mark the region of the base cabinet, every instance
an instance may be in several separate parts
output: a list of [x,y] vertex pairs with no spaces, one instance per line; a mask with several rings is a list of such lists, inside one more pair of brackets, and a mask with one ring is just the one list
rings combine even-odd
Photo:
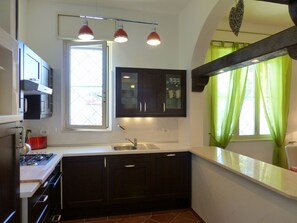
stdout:
[[63,184],[62,188],[63,200],[63,215],[64,215],[70,218],[81,217],[85,217],[93,214],[90,212],[100,212],[102,206],[107,205],[107,180],[106,161],[106,157],[102,156],[85,156],[83,157],[67,157],[63,158],[63,163],[62,167],[63,173]]
[[108,157],[109,187],[109,200],[110,204],[121,204],[143,202],[147,201],[149,199],[150,191],[150,178],[151,172],[150,157],[146,155],[123,155],[121,156],[112,156]]
[[190,153],[161,153],[152,155],[152,197],[153,201],[161,203],[163,202],[165,206],[170,204],[178,208],[180,204],[181,208],[182,207],[190,203],[191,191],[191,161]]
[[63,158],[63,219],[83,218],[119,214],[125,214],[134,212],[159,210],[175,208],[186,208],[190,207],[191,188],[191,160],[189,152],[180,152],[176,153],[142,154],[98,156],[69,157]]
[[61,185],[60,181],[62,173],[60,171],[60,164],[58,164],[50,175],[42,185],[41,185],[31,198],[22,198],[21,204],[22,208],[22,223],[44,223],[59,222],[61,218],[60,211],[62,210],[60,205],[61,201],[60,196],[61,198],[60,189]]

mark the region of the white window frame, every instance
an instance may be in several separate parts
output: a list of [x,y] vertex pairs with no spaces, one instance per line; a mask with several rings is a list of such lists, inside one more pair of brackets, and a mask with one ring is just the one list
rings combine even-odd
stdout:
[[[64,119],[65,121],[64,126],[64,130],[67,131],[109,131],[110,122],[109,105],[110,107],[109,98],[110,98],[109,93],[109,49],[106,41],[99,41],[83,42],[69,41],[65,41],[64,44],[65,71],[64,85],[65,89],[65,103],[63,103],[64,109]],[[97,44],[102,45],[103,53],[103,62],[106,66],[103,66],[103,94],[102,121],[102,125],[93,126],[87,125],[71,125],[70,122],[70,64],[70,46],[89,45],[95,45]]]

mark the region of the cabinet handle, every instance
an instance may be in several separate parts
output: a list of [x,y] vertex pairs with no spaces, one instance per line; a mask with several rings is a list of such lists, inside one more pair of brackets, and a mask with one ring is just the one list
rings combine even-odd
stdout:
[[107,166],[106,156],[105,158],[104,156],[104,168],[108,167]]
[[139,105],[140,107],[139,111],[142,112],[142,103],[140,101]]
[[52,222],[60,222],[61,216],[62,215],[54,215],[52,218]]
[[42,186],[42,188],[46,188],[49,182],[47,180]]
[[24,113],[26,113],[28,109],[28,102],[26,97],[24,100]]
[[123,167],[128,168],[134,168],[136,166],[134,165],[126,165]]
[[144,104],[144,112],[146,112],[146,107],[147,109],[146,103],[145,101]]
[[38,201],[36,202],[41,203],[45,203],[48,199],[48,195],[42,195]]
[[166,105],[164,101],[163,104],[163,112],[166,112]]
[[171,154],[166,154],[167,157],[175,157],[177,155],[173,153]]

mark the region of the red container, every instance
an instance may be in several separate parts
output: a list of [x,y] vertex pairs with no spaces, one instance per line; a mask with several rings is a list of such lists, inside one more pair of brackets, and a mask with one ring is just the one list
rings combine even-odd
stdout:
[[29,138],[27,142],[30,145],[33,150],[36,149],[43,149],[47,147],[47,136],[33,136]]

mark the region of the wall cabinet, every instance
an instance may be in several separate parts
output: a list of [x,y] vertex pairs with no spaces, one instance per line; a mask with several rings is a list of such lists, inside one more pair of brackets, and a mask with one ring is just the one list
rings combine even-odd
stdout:
[[116,117],[186,117],[186,71],[184,70],[149,69],[141,68],[136,68],[116,67]]
[[46,62],[40,57],[32,50],[28,46],[21,42],[19,42],[19,75],[21,88],[20,95],[20,107],[25,119],[37,119],[46,118],[52,116],[53,106],[52,87],[53,89],[53,73],[52,69],[47,62]]
[[96,156],[74,157],[67,157],[63,158],[63,213],[64,219],[92,217],[96,216],[129,213],[139,211],[161,210],[171,208],[187,208],[190,206],[191,188],[191,160],[189,152],[181,152],[177,153],[144,154],[122,155]]

